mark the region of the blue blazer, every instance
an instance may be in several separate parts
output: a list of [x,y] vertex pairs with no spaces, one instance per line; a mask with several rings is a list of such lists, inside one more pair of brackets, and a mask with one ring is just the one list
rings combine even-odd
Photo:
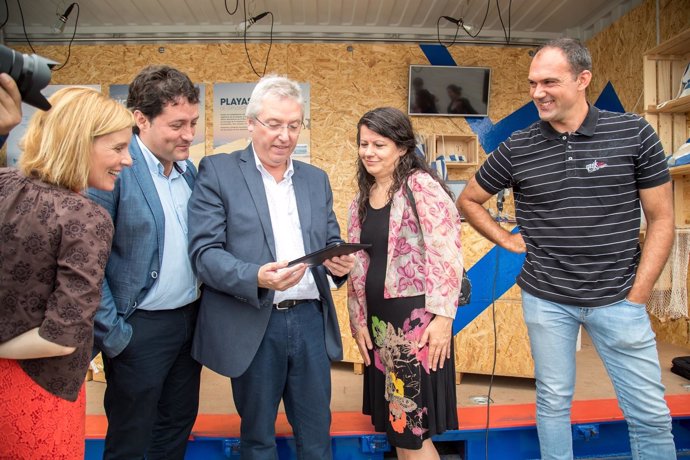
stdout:
[[[258,271],[263,264],[276,261],[275,243],[267,200],[261,175],[256,166],[252,147],[229,154],[212,155],[202,159],[196,184],[188,205],[189,221],[189,248],[192,265],[200,281],[204,284],[192,351],[195,359],[216,372],[229,377],[241,376],[250,365],[264,336],[271,313],[275,291],[258,287]],[[294,169],[293,182],[305,251],[309,253],[341,240],[339,226],[332,208],[332,192],[326,172],[308,164],[293,160]],[[338,324],[325,266],[311,268],[319,293],[324,316],[325,346],[330,360],[342,360],[342,346]],[[335,277],[335,285],[342,285],[346,277]]]
[[[157,191],[145,160],[134,135],[128,148],[133,162],[132,166],[123,170],[116,181],[114,190],[110,192],[92,189],[87,189],[87,195],[110,213],[115,227],[111,253],[106,268],[101,303],[94,319],[95,347],[110,357],[115,357],[126,347],[132,337],[132,329],[126,320],[131,315],[157,279],[162,262],[165,224],[164,212]],[[187,159],[187,168],[183,177],[193,190],[196,171],[194,165]]]

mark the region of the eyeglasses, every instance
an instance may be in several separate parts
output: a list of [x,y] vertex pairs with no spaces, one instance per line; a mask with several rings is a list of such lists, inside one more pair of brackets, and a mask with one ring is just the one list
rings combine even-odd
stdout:
[[255,120],[270,131],[274,133],[282,133],[283,129],[287,129],[288,133],[293,134],[297,133],[303,125],[302,121],[283,124],[274,121],[270,121],[266,123],[261,121],[256,117],[254,117]]

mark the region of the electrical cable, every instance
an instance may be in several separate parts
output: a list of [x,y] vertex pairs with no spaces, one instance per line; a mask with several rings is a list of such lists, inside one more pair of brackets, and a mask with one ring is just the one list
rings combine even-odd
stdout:
[[506,40],[506,44],[510,44],[511,32],[511,16],[512,0],[509,0],[508,11],[508,24],[507,31],[502,18],[501,11],[499,4],[499,0],[496,0],[496,5],[500,22],[504,33],[504,36]]
[[[462,28],[471,38],[476,38],[482,31],[488,16],[489,9],[491,4],[491,0],[487,0],[487,6],[483,20],[481,25],[477,33],[473,35],[465,26],[464,21],[462,17],[458,19],[447,16],[440,16],[437,20],[437,41],[444,47],[448,48],[455,44],[459,30]],[[440,19],[444,19],[452,23],[456,24],[456,31],[452,41],[449,45],[442,43],[440,37]]]
[[0,24],[0,29],[4,28],[4,27],[7,23],[9,19],[9,12],[8,1],[6,0],[4,1],[6,13],[6,17],[2,24],[1,26]]
[[513,8],[513,0],[508,0],[508,39],[506,40],[506,44],[510,46],[510,38],[511,26],[510,28],[511,20],[511,15]]
[[496,249],[496,264],[492,288],[492,301],[491,306],[493,330],[494,343],[492,368],[490,376],[490,380],[488,388],[486,406],[485,444],[485,456],[486,460],[489,460],[489,444],[490,422],[491,397],[497,361],[497,324],[496,326],[495,292],[499,269],[499,251]]
[[23,17],[23,12],[21,6],[20,0],[17,0],[17,4],[19,9],[21,19],[24,35],[29,46],[33,53],[36,54],[36,52],[33,47],[30,41],[26,30],[24,16]]
[[641,101],[644,94],[644,91],[641,91],[631,111],[629,112],[636,113],[637,107],[640,102]]
[[[456,41],[460,27],[460,20],[456,20],[453,18],[446,16],[439,16],[436,27],[437,29],[437,39],[440,45],[444,46],[444,47],[448,48],[454,45]],[[442,42],[440,36],[440,29],[439,25],[441,19],[445,19],[451,22],[456,24],[456,31],[451,43],[447,45]]]
[[483,20],[479,29],[475,35],[474,33],[474,35],[467,30],[464,26],[464,23],[462,29],[472,38],[476,38],[480,33],[482,31],[488,16],[489,9],[491,2],[491,0],[487,0],[487,6]]
[[77,10],[74,27],[73,29],[73,33],[68,45],[68,51],[67,56],[65,62],[58,67],[52,69],[53,72],[59,71],[66,66],[70,58],[71,54],[71,47],[75,37],[79,18],[80,10],[79,3],[75,2],[71,4],[76,6]]
[[[493,361],[487,395],[486,410],[485,441],[485,456],[486,460],[489,460],[489,443],[490,421],[491,397],[497,362],[497,349],[498,345],[497,336],[496,310],[495,306],[496,300],[496,288],[499,271],[499,248],[496,246],[496,262],[492,286],[491,305],[493,332],[494,343],[493,350]],[[497,214],[497,219],[500,219],[501,210],[498,210]]]
[[247,32],[247,28],[245,28],[244,33],[244,47],[247,58],[250,65],[254,73],[259,77],[263,77],[266,73],[266,71],[272,46],[273,37],[274,15],[270,12],[267,13],[271,15],[271,25],[269,37],[269,47],[266,54],[266,57],[262,74],[258,73],[253,65],[251,58],[248,51],[246,36]]
[[229,10],[227,4],[227,0],[224,0],[224,4],[226,12],[230,15],[232,16],[233,15],[237,12],[239,5],[239,0],[236,0],[236,4],[234,9],[231,13]]
[[[256,70],[254,66],[248,50],[247,43],[247,33],[248,25],[244,28],[243,36],[243,40],[245,52],[249,63],[252,70],[259,78],[263,77],[266,73],[266,71],[272,46],[273,37],[274,17],[273,13],[269,11],[270,12],[264,12],[250,19],[254,19],[254,22],[263,17],[270,14],[271,18],[271,25],[269,37],[269,47],[266,54],[266,57],[262,74],[259,74]],[[246,0],[243,0],[244,14],[244,20],[245,24],[248,24],[247,19]]]

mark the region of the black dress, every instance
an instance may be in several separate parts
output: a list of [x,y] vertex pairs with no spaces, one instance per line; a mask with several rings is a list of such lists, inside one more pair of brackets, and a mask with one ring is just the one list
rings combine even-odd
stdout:
[[387,262],[390,203],[381,209],[374,209],[367,203],[366,218],[362,225],[361,242],[373,244],[369,250],[370,262],[365,285],[367,308],[367,324],[374,348],[369,354],[372,365],[366,367],[364,374],[364,390],[363,413],[371,416],[376,431],[386,432],[392,446],[408,449],[419,449],[425,439],[450,429],[458,429],[456,401],[454,358],[445,361],[443,368],[432,372],[428,367],[428,345],[419,350],[416,344],[433,316],[424,310],[425,296],[384,299],[384,284]]

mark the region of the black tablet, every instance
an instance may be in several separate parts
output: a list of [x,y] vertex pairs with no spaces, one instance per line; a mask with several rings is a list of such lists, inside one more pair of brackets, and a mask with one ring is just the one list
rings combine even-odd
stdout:
[[288,263],[288,267],[301,263],[305,263],[310,267],[322,264],[326,260],[334,257],[353,253],[359,250],[369,248],[372,244],[352,243],[339,242],[330,245],[320,250],[311,253],[297,259],[293,260]]

